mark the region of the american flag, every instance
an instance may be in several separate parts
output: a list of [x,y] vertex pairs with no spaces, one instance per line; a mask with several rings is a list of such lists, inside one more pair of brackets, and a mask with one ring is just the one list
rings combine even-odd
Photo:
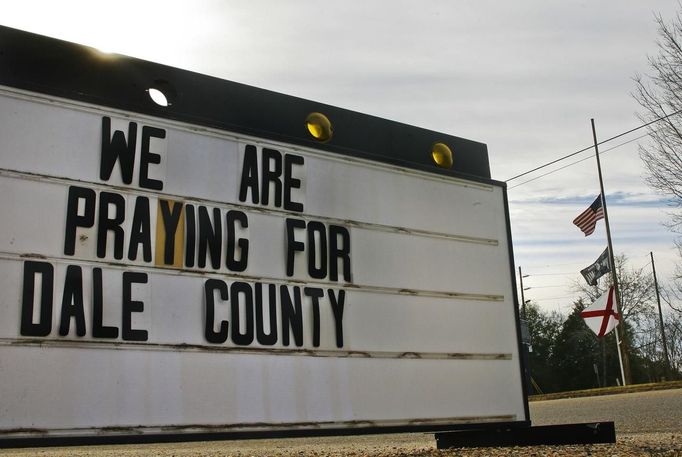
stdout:
[[594,232],[597,220],[604,218],[604,214],[601,196],[600,194],[589,207],[573,220],[573,223],[587,236],[591,235]]

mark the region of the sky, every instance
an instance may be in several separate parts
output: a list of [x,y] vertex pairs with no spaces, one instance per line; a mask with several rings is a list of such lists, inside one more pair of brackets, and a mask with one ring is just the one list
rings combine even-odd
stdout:
[[[400,1],[378,0],[324,2],[308,0],[278,1],[119,1],[115,2],[23,0],[4,4],[0,24],[313,100],[434,130],[488,144],[492,178],[502,181],[592,144],[590,119],[594,117],[599,140],[609,138],[642,124],[636,117],[639,107],[631,95],[634,90],[633,75],[650,73],[646,56],[656,54],[657,29],[654,12],[670,21],[681,6],[671,0],[569,1]],[[592,263],[607,246],[603,220],[588,239],[570,222],[600,194],[594,152],[587,152],[559,164],[508,183],[515,262],[524,272],[525,298],[539,303],[545,310],[569,313],[580,270]],[[665,197],[650,190],[643,179],[644,168],[638,154],[638,144],[647,141],[641,130],[603,145],[602,165],[615,253],[627,255],[631,267],[650,269],[649,251],[654,253],[659,281],[666,285],[673,276],[678,258],[673,234],[664,227],[670,208]],[[539,175],[583,158],[587,159],[545,177]]]

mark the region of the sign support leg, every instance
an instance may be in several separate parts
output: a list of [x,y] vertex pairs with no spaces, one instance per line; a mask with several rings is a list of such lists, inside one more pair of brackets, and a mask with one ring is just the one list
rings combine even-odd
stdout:
[[615,443],[616,439],[614,422],[600,422],[596,423],[568,424],[528,427],[472,430],[451,432],[435,433],[437,449],[481,447],[499,447],[522,446],[591,444],[604,443]]

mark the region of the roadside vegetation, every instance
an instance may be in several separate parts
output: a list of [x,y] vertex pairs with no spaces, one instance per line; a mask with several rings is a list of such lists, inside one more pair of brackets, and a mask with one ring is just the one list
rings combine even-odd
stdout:
[[[526,318],[531,339],[529,362],[535,393],[550,393],[619,386],[622,382],[614,331],[599,339],[586,325],[579,313],[610,286],[610,275],[605,275],[596,287],[584,286],[576,281],[575,287],[576,299],[568,316],[544,310],[531,300],[526,307]],[[622,292],[620,301],[621,325],[625,326],[625,336],[627,340],[627,354],[631,367],[632,384],[640,384],[682,380],[682,313],[675,307],[667,306],[664,295],[663,321],[669,363],[666,359],[652,275],[642,270],[628,268],[626,257],[620,256],[616,260],[618,277]]]

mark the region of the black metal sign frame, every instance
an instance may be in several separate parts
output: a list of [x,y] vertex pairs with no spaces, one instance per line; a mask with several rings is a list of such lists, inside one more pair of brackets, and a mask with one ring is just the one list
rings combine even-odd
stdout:
[[[104,57],[95,49],[10,28],[0,26],[0,85],[103,106],[287,143],[501,187],[503,191],[510,263],[510,277],[514,277],[514,268],[506,184],[491,179],[486,145],[473,141],[340,108],[124,56]],[[350,428],[346,429],[318,429],[236,432],[132,435],[124,432],[93,436],[43,436],[15,438],[0,438],[0,447],[53,446],[61,445],[192,441],[201,440],[412,432],[529,427],[530,423],[526,383],[526,368],[520,355],[519,362],[522,381],[525,418],[514,422],[479,424],[456,424],[445,426],[422,425]],[[306,132],[304,120],[310,112],[324,112],[334,124],[334,134],[330,142],[319,143]],[[455,158],[452,169],[439,168],[433,162],[430,149],[437,141],[451,146]],[[148,89],[160,89],[169,99],[170,105],[165,107],[156,104],[150,99]],[[513,301],[515,308],[518,353],[522,354],[516,286],[512,280]]]

